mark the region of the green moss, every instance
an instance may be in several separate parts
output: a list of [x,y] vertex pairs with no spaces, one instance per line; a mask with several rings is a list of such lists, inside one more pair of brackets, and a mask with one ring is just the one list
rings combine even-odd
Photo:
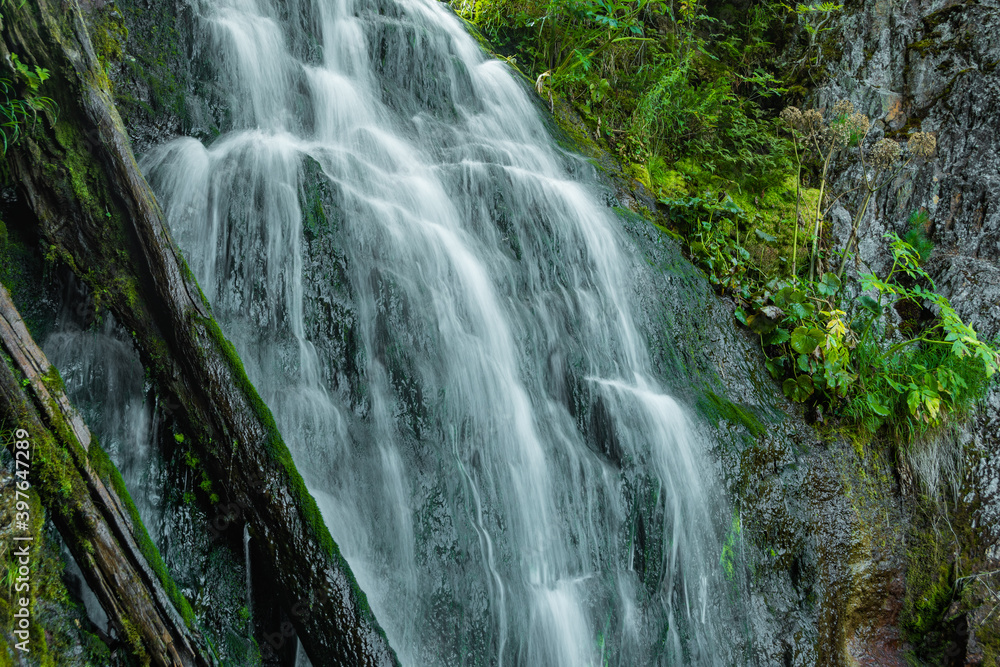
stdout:
[[61,394],[65,394],[65,385],[58,370],[54,365],[50,365],[49,369],[45,373],[40,376],[43,383],[49,390]]
[[657,197],[671,199],[679,199],[690,195],[688,184],[683,174],[675,169],[668,168],[665,161],[660,156],[653,156],[649,162],[648,169],[651,185],[650,189]]
[[[63,114],[55,125],[54,130],[55,138],[64,151],[61,164],[56,167],[57,172],[67,175],[73,192],[83,209],[96,221],[104,219],[111,220],[112,216],[108,209],[101,202],[106,201],[103,175],[97,164],[89,156],[89,146],[78,130],[73,118],[67,114]],[[62,175],[53,175],[53,180],[63,180]]]
[[[929,498],[922,498],[910,519],[906,548],[906,591],[899,620],[904,636],[914,647],[913,658],[923,664],[944,664],[945,656],[954,650],[956,642],[965,643],[964,630],[957,625],[962,616],[979,607],[990,608],[996,603],[988,588],[980,585],[976,577],[966,576],[984,569],[980,530],[971,527],[971,514],[961,505],[947,510],[947,516],[943,515],[942,508]],[[974,629],[988,636],[993,626],[981,626]]]
[[112,4],[91,13],[90,30],[91,41],[102,67],[106,69],[111,63],[122,60],[128,36],[128,30],[121,16]]
[[648,189],[652,189],[649,170],[646,165],[634,163],[629,165],[626,170],[627,174]]
[[105,483],[110,485],[125,505],[132,524],[133,533],[140,549],[148,564],[152,568],[164,589],[189,628],[194,628],[195,622],[194,613],[187,600],[183,597],[169,573],[157,548],[150,538],[137,509],[117,468],[95,439],[91,444],[89,451],[90,461],[95,471]]
[[1000,628],[1000,621],[996,621],[992,626],[982,626],[976,630],[976,637],[983,649],[983,656],[982,667],[1000,667]]
[[141,3],[134,0],[119,0],[117,4],[127,24],[137,27],[142,33],[142,40],[129,40],[123,62],[126,76],[130,78],[141,88],[148,90],[149,103],[127,93],[123,85],[116,93],[116,102],[124,120],[130,127],[137,120],[158,125],[172,124],[174,116],[187,131],[190,127],[185,90],[190,86],[188,71],[191,65],[183,55],[176,8],[170,3]]
[[922,57],[926,57],[928,55],[935,55],[941,51],[936,39],[932,38],[926,38],[909,44],[907,48],[918,52]]
[[[783,182],[759,192],[728,190],[728,194],[743,212],[743,219],[753,232],[743,228],[741,238],[759,268],[767,275],[790,273],[795,241],[796,199],[795,177],[793,173]],[[814,215],[819,193],[815,188],[802,188],[800,192],[799,215],[803,222],[797,237],[796,272],[805,267],[809,256],[809,238],[812,231],[808,222]]]
[[[35,489],[39,491],[48,508],[59,515],[71,526],[79,530],[79,536],[84,537],[89,533],[84,518],[76,516],[74,507],[87,493],[86,486],[76,468],[82,448],[74,437],[67,448],[60,446],[53,438],[49,431],[42,430],[37,432],[32,432],[33,460],[32,470]],[[26,420],[25,407],[21,406],[22,414],[17,421]],[[10,359],[4,355],[7,367],[11,368]]]
[[144,667],[150,665],[150,659],[143,645],[141,636],[133,623],[127,619],[123,619],[122,623],[125,636],[127,642],[131,648],[133,653]]
[[299,195],[300,206],[302,213],[302,223],[304,236],[310,241],[331,229],[331,222],[328,217],[324,205],[324,199],[330,200],[328,189],[328,180],[322,177],[322,167],[313,160],[309,159],[305,165],[305,182],[310,184],[303,188]]
[[766,433],[766,427],[751,411],[732,402],[709,390],[704,392],[698,400],[696,405],[700,413],[710,420],[713,425],[717,427],[722,420],[741,425],[754,437],[758,438]]
[[920,641],[943,617],[953,598],[954,592],[951,569],[947,564],[939,562],[936,568],[922,572],[914,570],[914,581],[919,589],[904,607],[902,623],[911,641]]
[[927,29],[931,30],[935,29],[948,20],[964,11],[965,8],[978,4],[978,0],[963,0],[965,1],[947,6],[924,17],[922,21]]

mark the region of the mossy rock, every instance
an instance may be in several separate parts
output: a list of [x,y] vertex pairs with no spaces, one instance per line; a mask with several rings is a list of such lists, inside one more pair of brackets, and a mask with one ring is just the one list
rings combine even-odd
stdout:
[[697,410],[717,428],[723,420],[742,427],[754,438],[759,438],[766,433],[767,427],[752,411],[729,400],[707,389],[701,396],[696,403]]

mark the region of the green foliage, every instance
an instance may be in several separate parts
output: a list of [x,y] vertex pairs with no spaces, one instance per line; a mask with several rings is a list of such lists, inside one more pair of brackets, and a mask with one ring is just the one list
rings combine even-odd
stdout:
[[16,54],[11,54],[11,64],[14,70],[14,78],[0,78],[0,155],[6,154],[8,148],[20,139],[24,131],[33,125],[40,111],[56,109],[52,100],[39,94],[39,89],[49,77],[49,70],[36,66],[31,66],[21,61]]
[[[836,412],[863,431],[872,433],[889,424],[904,443],[928,428],[942,424],[948,414],[963,412],[984,393],[988,379],[1000,368],[1000,354],[996,347],[978,339],[976,332],[961,320],[947,299],[933,290],[935,285],[921,265],[918,250],[894,234],[887,235],[895,261],[884,279],[870,273],[862,277],[862,294],[850,304],[841,295],[841,280],[833,273],[824,274],[819,281],[771,281],[751,299],[753,315],[739,308],[736,316],[761,335],[762,344],[769,355],[768,371],[781,382],[784,393],[793,401],[813,404],[820,414]],[[920,318],[890,331],[887,324],[890,307],[899,312],[916,312]]]
[[[780,181],[789,167],[787,142],[776,133],[772,123],[756,103],[736,93],[738,84],[747,82],[731,72],[700,72],[694,54],[682,59],[666,58],[656,67],[657,79],[643,94],[629,120],[628,128],[639,152],[644,152],[668,162],[693,157],[701,162],[710,175],[705,184],[730,187],[734,185],[759,189]],[[768,80],[762,80],[769,95],[777,93]]]
[[692,197],[675,200],[661,200],[673,213],[688,225],[686,231],[693,257],[705,269],[710,281],[724,289],[738,289],[749,282],[747,273],[756,270],[749,252],[739,238],[742,211],[729,196],[724,196],[721,201],[715,198]]
[[[755,4],[742,25],[731,26],[710,15],[700,1],[688,0],[668,2],[649,0],[451,0],[456,10],[503,50],[514,53],[507,61],[525,68],[543,97],[561,96],[574,105],[591,126],[595,136],[609,140],[628,163],[647,164],[649,173],[675,171],[674,162],[693,157],[705,168],[701,179],[691,185],[718,190],[756,188],[783,181],[790,166],[788,140],[780,135],[759,103],[784,91],[766,65],[773,46],[762,37],[786,11],[772,3]],[[678,197],[677,187],[666,187],[665,196]]]
[[[801,245],[800,259],[804,257],[804,238],[796,238],[788,219],[794,213],[796,194],[794,179],[790,178],[783,184],[769,188],[758,195],[705,192],[702,196],[673,198],[661,197],[659,201],[670,222],[682,231],[689,244],[692,260],[704,269],[710,281],[721,290],[733,292],[748,301],[771,276],[791,273],[794,243]],[[813,201],[815,190],[802,192],[802,201]]]

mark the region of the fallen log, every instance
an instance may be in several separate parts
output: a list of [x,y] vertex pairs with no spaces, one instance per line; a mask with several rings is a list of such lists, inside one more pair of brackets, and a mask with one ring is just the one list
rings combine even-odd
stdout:
[[[113,485],[117,473],[66,396],[57,372],[30,336],[5,287],[0,284],[0,339],[6,363],[0,363],[0,417],[16,434],[7,444],[13,455],[22,457],[27,465],[26,485],[35,489],[118,634],[142,662],[167,667],[205,667],[214,664],[203,647],[205,643],[193,626],[193,615],[163,567],[127,494]],[[18,440],[28,445],[24,448],[15,447]],[[155,572],[151,562],[159,566]]]
[[132,336],[161,397],[170,402],[177,422],[194,441],[227,517],[234,506],[249,529],[282,608],[314,665],[394,665],[397,659],[304,484],[269,411],[248,379],[236,352],[223,335],[195,279],[169,235],[157,202],[138,168],[110,93],[110,83],[95,55],[77,1],[29,0],[5,16],[0,61],[17,52],[21,61],[46,68],[52,73],[45,90],[58,104],[58,118],[45,110],[45,121],[9,153],[10,171],[38,221],[41,236],[49,246],[49,257],[63,261],[92,289],[98,307],[107,307]]

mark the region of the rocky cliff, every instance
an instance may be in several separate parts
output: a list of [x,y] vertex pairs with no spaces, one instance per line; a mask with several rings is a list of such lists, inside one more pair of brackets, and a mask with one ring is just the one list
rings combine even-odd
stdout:
[[[828,78],[814,93],[813,102],[821,108],[847,98],[874,121],[873,140],[883,136],[903,140],[913,131],[933,132],[937,139],[937,154],[925,163],[914,164],[879,196],[861,223],[857,256],[848,267],[855,272],[884,271],[892,260],[882,234],[892,231],[902,234],[912,211],[927,212],[927,233],[935,245],[928,267],[939,289],[984,339],[1000,335],[1000,133],[1000,39],[1000,4],[990,0],[881,0],[870,3],[847,3],[830,38],[841,48],[840,60],[827,66]],[[1000,392],[995,385],[980,410],[965,423],[955,423],[929,442],[918,443],[900,464],[908,497],[938,498],[938,504],[910,528],[907,605],[924,603],[922,620],[909,616],[911,634],[920,629],[927,634],[917,639],[919,655],[930,664],[996,664],[998,630],[997,595],[1000,527]],[[832,246],[842,248],[849,235],[853,201],[832,209]],[[858,173],[847,170],[837,185],[843,191]],[[942,649],[943,637],[950,633],[954,644]]]

